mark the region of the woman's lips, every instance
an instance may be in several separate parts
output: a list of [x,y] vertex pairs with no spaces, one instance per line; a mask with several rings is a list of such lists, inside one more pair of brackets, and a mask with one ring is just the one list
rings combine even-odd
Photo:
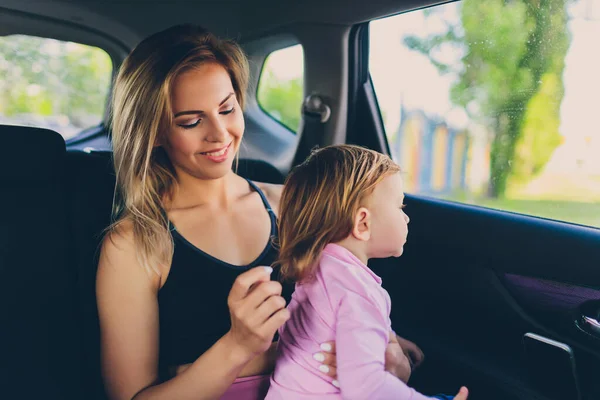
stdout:
[[199,153],[214,162],[222,162],[226,160],[228,156],[230,149],[232,145],[232,141],[230,144],[220,149],[214,151]]

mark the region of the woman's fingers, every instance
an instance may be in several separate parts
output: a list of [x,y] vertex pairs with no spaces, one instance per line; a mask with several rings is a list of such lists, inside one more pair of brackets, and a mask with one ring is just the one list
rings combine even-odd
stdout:
[[313,354],[313,358],[320,363],[319,370],[323,373],[335,379],[332,383],[335,386],[339,387],[339,384],[337,380],[337,362],[336,355],[335,342],[332,341],[323,343],[320,347],[322,351]]
[[283,308],[278,311],[274,313],[271,317],[266,320],[259,329],[263,335],[267,336],[272,337],[275,333],[290,317],[290,313],[287,308]]
[[424,354],[422,350],[413,342],[403,338],[397,336],[397,341],[402,348],[407,357],[410,359],[411,363],[415,368],[422,364],[424,360]]
[[280,296],[282,288],[281,283],[274,281],[263,282],[257,281],[246,297],[235,302],[234,311],[234,315],[241,324],[247,329],[260,337],[267,337],[275,332],[283,323],[289,319],[289,313],[285,307],[286,303],[284,298]]
[[405,383],[407,383],[410,377],[412,371],[408,357],[404,354],[403,350],[397,342],[390,342],[387,347],[385,353],[385,369],[401,380]]
[[280,296],[282,291],[282,286],[280,282],[275,281],[259,282],[251,291],[244,300],[246,306],[250,309],[257,309],[262,306],[263,303],[272,296]]
[[330,353],[334,355],[336,354],[336,350],[335,341],[328,341],[330,342],[326,342],[320,345],[321,350],[322,350],[327,353]]
[[318,352],[313,355],[313,358],[317,361],[325,365],[336,367],[337,365],[336,358],[335,354],[328,353],[324,352]]
[[245,298],[252,287],[261,282],[270,281],[270,276],[272,272],[272,267],[255,267],[239,275],[235,281],[230,292],[228,300],[230,304]]
[[323,364],[321,364],[318,368],[321,372],[331,377],[336,378],[337,378],[337,369],[335,366],[331,366]]
[[285,308],[286,302],[284,298],[280,296],[276,295],[272,295],[259,305],[258,309],[257,307],[256,323],[261,324],[268,320],[271,316],[280,310]]
[[339,387],[339,384],[337,380],[337,368],[336,349],[334,340],[329,342],[321,343],[320,347],[321,351],[313,354],[313,358],[320,363],[319,370],[323,373],[329,376],[334,378],[332,383],[334,386]]
[[271,345],[275,333],[290,317],[289,311],[285,308],[286,302],[281,296],[282,287],[279,282],[271,281],[272,267],[256,267],[238,276],[233,285],[228,298],[228,305],[231,316],[231,328],[228,334],[234,341],[233,342],[250,355],[255,356],[267,350]]

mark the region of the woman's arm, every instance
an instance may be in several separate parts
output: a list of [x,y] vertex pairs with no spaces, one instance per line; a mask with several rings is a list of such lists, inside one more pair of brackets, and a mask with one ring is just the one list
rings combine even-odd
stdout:
[[104,240],[97,275],[97,297],[101,331],[102,367],[108,395],[112,399],[214,399],[223,394],[248,363],[270,347],[276,329],[290,316],[284,307],[285,301],[279,295],[282,287],[276,282],[269,281],[269,269],[258,267],[240,275],[234,284],[228,299],[232,322],[232,329],[184,371],[169,381],[158,383],[158,314],[157,293],[160,286],[159,276],[150,277],[137,261],[131,228],[119,234],[113,234]]
[[257,356],[245,365],[238,377],[245,377],[259,375],[265,375],[269,374],[273,371],[275,363],[276,356],[277,342],[273,342],[269,349],[263,353]]
[[237,345],[229,335],[225,335],[183,372],[170,380],[160,384],[143,388],[131,400],[152,399],[212,399],[219,398],[229,387],[250,358],[247,352],[240,348],[236,349]]

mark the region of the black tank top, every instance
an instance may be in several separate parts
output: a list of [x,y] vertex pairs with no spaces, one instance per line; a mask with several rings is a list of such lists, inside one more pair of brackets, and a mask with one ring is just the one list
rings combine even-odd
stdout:
[[[277,236],[276,217],[262,191],[252,182],[248,181],[251,187],[259,194],[270,217],[271,223],[271,239],[256,260],[246,266],[237,266],[222,261],[202,251],[188,241],[171,224],[171,230],[174,243],[174,254],[168,278],[158,294],[160,336],[159,337],[159,365],[160,375],[164,379],[169,377],[169,368],[193,362],[229,331],[231,325],[227,301],[228,294],[237,276],[243,272],[257,266],[269,266],[276,260],[278,253],[272,242]],[[284,285],[284,296],[289,303],[293,285]],[[274,271],[270,279],[279,280],[279,271]]]

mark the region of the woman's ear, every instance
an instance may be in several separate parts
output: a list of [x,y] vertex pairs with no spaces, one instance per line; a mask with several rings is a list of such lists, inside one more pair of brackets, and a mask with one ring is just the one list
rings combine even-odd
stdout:
[[371,216],[369,211],[366,207],[361,207],[357,212],[354,218],[352,230],[352,235],[357,239],[363,241],[368,241],[370,238]]

